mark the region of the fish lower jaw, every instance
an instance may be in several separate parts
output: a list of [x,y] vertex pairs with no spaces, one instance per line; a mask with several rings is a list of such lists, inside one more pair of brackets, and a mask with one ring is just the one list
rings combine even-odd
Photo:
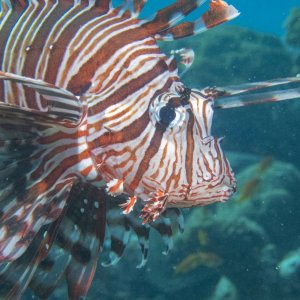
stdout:
[[231,186],[223,185],[224,186],[219,186],[214,189],[206,189],[189,188],[185,187],[176,191],[164,191],[160,189],[147,195],[143,194],[135,195],[142,200],[145,204],[153,202],[157,198],[165,200],[164,208],[176,207],[181,208],[186,208],[196,206],[203,206],[211,204],[217,202],[225,202],[232,196],[235,191],[235,185]]

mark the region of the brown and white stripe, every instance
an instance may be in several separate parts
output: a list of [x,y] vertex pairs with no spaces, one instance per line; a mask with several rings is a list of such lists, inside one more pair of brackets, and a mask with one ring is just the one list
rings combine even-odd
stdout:
[[[299,97],[299,88],[284,92],[241,95],[254,90],[300,81],[296,78],[227,88],[188,89],[180,81],[175,57],[166,57],[157,46],[157,40],[171,40],[198,33],[238,16],[238,11],[221,0],[212,0],[208,12],[193,22],[180,22],[191,12],[205,2],[200,0],[180,0],[157,12],[150,20],[139,20],[139,14],[146,0],[127,0],[115,9],[109,0],[20,0],[14,1],[0,0],[0,155],[5,158],[0,165],[0,263],[0,278],[6,285],[0,289],[0,296],[18,298],[30,282],[32,287],[40,297],[48,297],[58,284],[57,280],[49,280],[54,272],[67,279],[70,298],[77,299],[87,294],[95,269],[98,255],[102,247],[106,223],[105,195],[102,187],[107,183],[116,182],[124,187],[124,194],[138,198],[144,221],[138,219],[136,208],[131,215],[116,216],[116,207],[110,207],[107,220],[112,239],[109,264],[115,263],[122,255],[132,230],[138,236],[143,258],[140,266],[145,264],[148,254],[148,240],[150,227],[155,228],[163,237],[168,251],[171,247],[172,226],[169,216],[182,226],[181,215],[176,207],[189,207],[227,200],[235,189],[235,178],[220,145],[221,140],[211,135],[213,108],[224,108]],[[13,275],[18,269],[23,275],[20,280]],[[120,195],[116,201],[124,200],[125,195]],[[58,261],[64,262],[60,272]],[[61,260],[54,261],[59,252]],[[29,258],[36,252],[34,259]]]

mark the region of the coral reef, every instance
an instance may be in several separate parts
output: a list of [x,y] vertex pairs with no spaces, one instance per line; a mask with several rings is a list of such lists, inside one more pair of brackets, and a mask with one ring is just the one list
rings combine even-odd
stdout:
[[[193,211],[187,220],[185,235],[179,237],[179,245],[186,245],[190,248],[200,248],[196,238],[199,231],[206,231],[209,241],[205,248],[211,252],[216,253],[224,259],[224,264],[217,269],[220,274],[229,278],[237,288],[238,294],[241,299],[292,299],[295,288],[300,288],[299,279],[293,281],[293,289],[279,288],[284,285],[286,278],[282,275],[287,273],[286,263],[290,263],[294,267],[293,273],[297,272],[299,268],[293,264],[298,256],[291,261],[281,262],[282,268],[278,267],[281,258],[300,245],[300,234],[298,222],[298,218],[300,211],[300,206],[298,199],[300,195],[297,182],[300,182],[300,172],[290,164],[274,161],[262,171],[261,167],[262,161],[246,168],[236,176],[240,185],[237,193],[233,199],[227,203]],[[244,187],[254,178],[259,178],[260,184],[249,195],[248,199],[239,200]],[[249,289],[249,282],[252,283]]]
[[300,279],[300,248],[297,249],[288,253],[280,262],[278,266],[280,275],[283,278],[291,280],[295,280],[299,281]]
[[296,49],[298,53],[297,58],[296,56],[294,67],[295,73],[299,73],[300,71],[300,33],[299,35],[300,29],[300,7],[292,9],[292,10],[285,23],[286,37],[286,41],[288,44]]
[[237,290],[235,286],[232,282],[231,280],[224,276],[222,276],[217,284],[214,292],[212,296],[207,300],[238,300]]
[[288,44],[295,47],[300,48],[300,34],[299,36],[300,28],[300,7],[292,9],[292,10],[286,21],[285,25],[286,35],[286,40]]

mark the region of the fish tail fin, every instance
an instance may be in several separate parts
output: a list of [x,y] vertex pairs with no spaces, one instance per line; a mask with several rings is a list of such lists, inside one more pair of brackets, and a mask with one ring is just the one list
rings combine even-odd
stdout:
[[[223,87],[207,88],[202,91],[208,96],[211,95],[214,99],[214,108],[220,109],[224,109],[255,105],[272,102],[276,102],[295,99],[300,99],[300,88],[296,86],[298,86],[300,82],[300,77],[296,76],[298,77],[283,78],[260,82],[242,84],[233,86]],[[283,88],[279,90],[274,89],[279,86],[282,86]]]

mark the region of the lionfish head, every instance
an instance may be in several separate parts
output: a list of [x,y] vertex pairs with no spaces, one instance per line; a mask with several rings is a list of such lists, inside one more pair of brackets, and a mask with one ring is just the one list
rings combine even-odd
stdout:
[[141,199],[144,204],[142,216],[146,222],[154,220],[168,207],[182,207],[203,206],[214,202],[227,200],[235,190],[235,179],[229,164],[221,148],[221,139],[213,137],[211,133],[213,114],[213,98],[206,95],[200,90],[186,88],[181,82],[174,82],[168,90],[157,94],[147,102],[146,108],[133,106],[129,118],[134,119],[130,125],[124,125],[122,132],[107,132],[108,136],[115,141],[119,139],[120,143],[113,143],[107,146],[103,154],[103,160],[102,171],[106,180],[111,183],[110,187],[113,195],[113,189],[122,186],[122,191],[131,196],[130,200],[124,206],[125,212],[130,212],[136,199]]
[[223,138],[216,138],[211,135],[211,130],[213,115],[213,98],[209,97],[198,90],[194,89],[190,89],[183,86],[177,86],[176,92],[167,92],[160,95],[154,99],[150,106],[149,111],[151,123],[156,132],[160,132],[160,137],[158,149],[143,177],[140,184],[144,194],[143,197],[146,201],[154,191],[158,194],[166,196],[166,205],[177,207],[189,207],[199,205],[206,205],[218,201],[224,201],[228,199],[235,190],[235,179],[229,164],[222,150],[220,144]]
[[[100,171],[108,186],[107,190],[111,195],[124,192],[131,197],[123,206],[125,213],[130,212],[136,200],[141,199],[144,205],[142,216],[145,222],[154,220],[168,207],[188,207],[207,204],[228,199],[235,189],[235,180],[228,162],[220,146],[220,140],[211,135],[213,112],[213,97],[203,91],[188,88],[181,82],[177,72],[177,64],[174,54],[169,59],[159,51],[156,40],[166,40],[191,35],[217,25],[239,14],[234,8],[219,0],[211,2],[210,10],[193,24],[186,22],[173,27],[169,24],[178,21],[175,12],[180,9],[183,17],[203,2],[188,1],[180,6],[176,3],[167,9],[160,11],[152,21],[142,23],[140,27],[135,29],[135,36],[141,31],[146,38],[144,47],[136,46],[136,53],[129,66],[120,66],[127,71],[126,85],[114,81],[115,89],[120,85],[120,94],[107,97],[109,92],[105,94],[106,100],[102,100],[102,131],[96,134],[101,137],[97,142],[100,147],[95,153],[100,160]],[[182,59],[181,63],[189,67],[193,58],[193,52],[182,49],[173,53],[179,53]],[[135,71],[130,73],[130,68]],[[127,39],[131,38],[127,33]]]

